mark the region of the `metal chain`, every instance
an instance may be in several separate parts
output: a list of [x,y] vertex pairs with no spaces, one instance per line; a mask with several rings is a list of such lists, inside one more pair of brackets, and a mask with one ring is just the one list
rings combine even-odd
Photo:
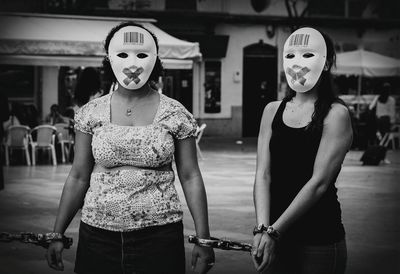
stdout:
[[252,246],[251,244],[238,242],[229,240],[223,240],[218,238],[210,237],[210,239],[201,239],[196,236],[192,235],[191,234],[188,238],[189,243],[192,243],[200,246],[216,248],[224,250],[229,250],[242,251],[251,252]]
[[[47,248],[54,239],[52,238],[47,234],[37,234],[30,232],[22,232],[17,234],[13,234],[5,232],[0,232],[0,242],[4,242],[19,241],[23,243],[28,243],[33,244]],[[73,239],[65,236],[64,235],[60,241],[64,244],[64,248],[68,249],[72,246],[73,240]]]

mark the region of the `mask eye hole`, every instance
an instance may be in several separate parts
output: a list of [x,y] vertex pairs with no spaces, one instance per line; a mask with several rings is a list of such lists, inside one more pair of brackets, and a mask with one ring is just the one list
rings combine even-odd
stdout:
[[314,56],[314,54],[312,53],[307,53],[303,54],[303,57],[306,58],[310,58]]
[[292,53],[290,53],[286,55],[285,58],[290,59],[292,59],[296,56]]
[[144,53],[141,53],[137,54],[137,57],[141,59],[143,59],[147,57],[148,55]]
[[128,56],[128,54],[126,53],[121,53],[117,54],[118,57],[123,58],[127,58]]

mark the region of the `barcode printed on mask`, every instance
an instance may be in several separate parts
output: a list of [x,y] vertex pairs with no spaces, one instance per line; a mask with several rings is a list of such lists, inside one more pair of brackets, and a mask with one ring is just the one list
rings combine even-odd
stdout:
[[289,46],[307,46],[309,42],[309,39],[310,35],[308,34],[296,34],[291,37],[289,42]]
[[124,35],[124,44],[143,44],[144,42],[144,35],[142,33],[134,32],[125,32]]

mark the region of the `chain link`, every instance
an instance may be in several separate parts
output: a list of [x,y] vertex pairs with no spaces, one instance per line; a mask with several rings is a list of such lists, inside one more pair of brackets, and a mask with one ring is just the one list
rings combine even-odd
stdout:
[[188,238],[189,243],[192,243],[200,246],[216,248],[224,250],[229,250],[242,251],[251,252],[252,246],[251,244],[245,243],[236,242],[236,241],[217,239],[219,238],[210,237],[210,239],[201,239],[196,236],[192,235],[191,234]]
[[[15,234],[13,234],[5,232],[0,232],[0,242],[4,242],[19,241],[23,243],[28,243],[33,244],[47,248],[50,244],[50,243],[54,241],[48,234],[37,234],[30,232],[23,232]],[[64,248],[68,249],[72,246],[73,240],[73,239],[65,236],[64,235],[60,241],[64,244]]]

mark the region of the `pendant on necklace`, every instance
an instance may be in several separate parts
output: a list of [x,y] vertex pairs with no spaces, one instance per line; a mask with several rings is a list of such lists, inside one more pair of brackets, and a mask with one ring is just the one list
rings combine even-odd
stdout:
[[126,116],[131,116],[132,112],[132,109],[128,108],[126,111]]

